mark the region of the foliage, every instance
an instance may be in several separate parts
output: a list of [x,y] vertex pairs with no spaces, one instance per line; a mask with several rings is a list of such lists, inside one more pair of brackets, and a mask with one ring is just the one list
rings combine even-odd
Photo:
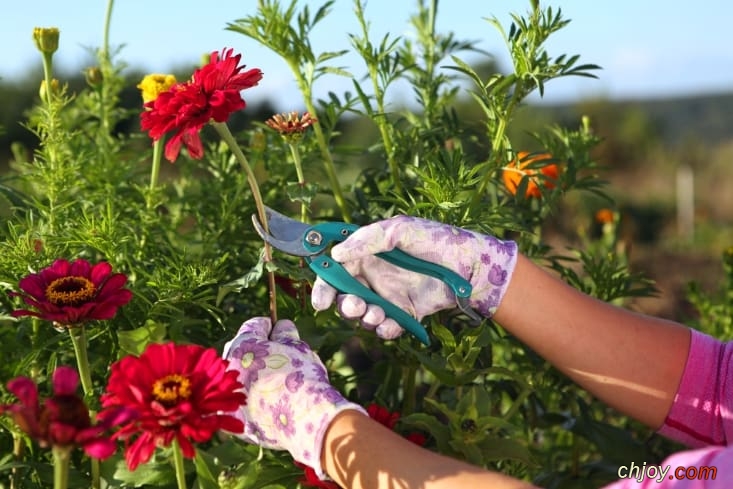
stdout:
[[[249,220],[256,211],[251,184],[228,145],[209,136],[203,160],[191,160],[182,155],[159,185],[149,185],[152,152],[139,152],[148,142],[143,133],[119,134],[114,128],[131,115],[118,104],[124,78],[105,45],[98,52],[100,76],[74,95],[63,84],[49,102],[36,104],[25,122],[42,143],[29,159],[18,150],[10,172],[0,179],[0,196],[8,202],[9,216],[0,230],[0,289],[16,292],[19,279],[61,257],[110,262],[115,270],[127,274],[134,299],[111,321],[88,324],[89,361],[94,378],[91,402],[102,392],[110,362],[128,353],[138,354],[150,342],[166,340],[220,347],[246,318],[268,314],[268,273],[277,276],[277,314],[295,319],[303,338],[316,349],[331,371],[334,384],[355,401],[365,405],[375,399],[403,414],[402,427],[429,435],[428,448],[552,487],[572,487],[582,478],[596,486],[615,477],[617,465],[658,461],[666,448],[646,444],[649,433],[596,402],[491,321],[474,328],[461,316],[443,312],[427,319],[434,344],[425,348],[409,337],[385,343],[331,312],[315,315],[309,305],[306,284],[314,278],[297,260],[276,253],[270,262]],[[555,186],[540,185],[540,196],[526,197],[527,177],[513,193],[502,186],[502,171],[518,153],[510,129],[528,94],[547,91],[548,81],[565,76],[594,76],[595,64],[579,64],[577,55],[549,55],[545,42],[567,24],[560,10],[533,2],[525,15],[514,14],[507,28],[494,17],[487,24],[497,29],[514,62],[512,72],[483,75],[460,58],[475,45],[436,31],[437,1],[419,1],[411,24],[417,36],[371,39],[365,1],[353,2],[362,31],[351,35],[351,48],[363,57],[366,77],[356,77],[336,64],[347,48],[315,54],[308,38],[331,11],[332,0],[313,10],[306,2],[258,0],[256,12],[227,26],[268,47],[291,67],[307,110],[319,120],[296,146],[258,122],[233,134],[248,160],[267,206],[314,221],[341,220],[363,224],[404,212],[517,240],[523,252],[553,269],[573,285],[604,300],[623,304],[626,298],[653,294],[649,282],[630,271],[613,222],[600,237],[583,237],[583,247],[558,256],[544,240],[545,225],[569,193],[606,196],[593,150],[600,141],[586,118],[570,126],[550,125],[532,133],[533,145],[550,154],[560,169]],[[292,487],[302,474],[285,453],[265,451],[224,437],[202,446],[185,473],[193,487]],[[13,319],[9,313],[19,307],[16,298],[0,295],[1,380],[24,374],[42,380],[57,366],[75,362],[71,337],[35,319]],[[44,487],[49,481],[48,458],[3,419],[0,443],[3,451],[0,473],[11,487]],[[119,455],[101,464],[101,476],[117,487],[173,487],[176,481],[165,450],[131,474]],[[376,138],[359,147],[341,146],[339,127],[346,117],[356,117],[374,127]],[[352,78],[354,91],[313,100],[313,87],[327,73]],[[456,107],[460,81],[469,78],[473,101],[482,114],[480,124],[459,117]],[[415,98],[407,107],[390,104],[389,94],[397,81],[409,83]],[[79,456],[72,459],[72,479],[87,483],[91,476],[87,460]],[[361,169],[352,164],[364,154],[379,162]],[[358,173],[348,186],[343,183],[352,172]]]
[[718,338],[729,339],[733,337],[733,247],[729,247],[723,254],[722,258],[724,274],[719,293],[714,295],[706,293],[696,282],[689,284],[687,297],[699,313],[695,326],[699,329]]

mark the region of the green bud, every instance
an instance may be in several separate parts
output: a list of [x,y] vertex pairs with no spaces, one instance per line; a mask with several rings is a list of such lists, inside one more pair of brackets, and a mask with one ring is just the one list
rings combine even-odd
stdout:
[[93,88],[99,87],[102,83],[103,77],[101,70],[97,67],[89,67],[84,70],[85,79],[87,83]]
[[58,49],[59,41],[59,29],[54,27],[48,28],[35,27],[33,31],[33,39],[39,51],[45,54],[53,54]]

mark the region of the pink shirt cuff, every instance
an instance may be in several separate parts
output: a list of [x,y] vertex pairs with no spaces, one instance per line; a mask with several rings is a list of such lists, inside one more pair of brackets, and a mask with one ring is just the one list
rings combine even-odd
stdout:
[[700,447],[712,445],[726,445],[733,436],[733,416],[731,410],[733,406],[733,343],[724,343],[698,331],[692,329],[690,350],[681,382],[671,408],[663,425],[658,432],[663,435],[692,447]]

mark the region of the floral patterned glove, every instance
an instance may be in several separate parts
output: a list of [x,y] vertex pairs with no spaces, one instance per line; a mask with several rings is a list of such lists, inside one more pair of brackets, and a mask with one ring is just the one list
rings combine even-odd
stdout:
[[[517,244],[512,241],[502,241],[497,238],[417,217],[397,216],[361,228],[346,240],[332,248],[331,256],[342,264],[354,276],[370,287],[381,296],[407,311],[419,320],[437,311],[456,307],[456,299],[451,289],[440,280],[394,266],[373,255],[397,248],[413,256],[442,265],[458,273],[472,284],[474,290],[468,304],[487,318],[494,314],[505,293],[517,260]],[[311,300],[315,310],[325,310],[335,302],[342,316],[349,319],[359,319],[364,327],[375,330],[380,337],[387,339],[397,338],[404,331],[394,320],[387,318],[380,307],[367,304],[357,296],[340,294],[319,277],[314,284]]]
[[229,360],[231,367],[239,371],[239,379],[244,385],[243,391],[247,394],[247,403],[233,414],[245,423],[245,432],[240,437],[247,441],[267,448],[288,450],[296,461],[312,467],[320,478],[325,477],[320,461],[324,435],[333,418],[340,412],[347,409],[354,409],[366,413],[362,407],[347,401],[329,382],[326,369],[320,359],[299,336],[295,324],[289,320],[279,320],[272,328],[270,319],[265,317],[255,317],[243,323],[235,337],[224,346],[223,357]]

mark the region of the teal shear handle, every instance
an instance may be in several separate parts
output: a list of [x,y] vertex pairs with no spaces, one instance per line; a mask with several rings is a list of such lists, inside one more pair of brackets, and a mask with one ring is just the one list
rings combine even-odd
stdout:
[[[306,257],[306,261],[314,272],[333,287],[342,293],[356,295],[368,303],[382,307],[387,317],[394,319],[399,325],[412,334],[425,345],[431,345],[427,332],[421,323],[404,310],[380,296],[357,280],[339,263],[323,252],[330,243],[343,241],[359,228],[356,224],[328,222],[312,226],[304,235],[303,246],[314,255]],[[471,296],[472,288],[471,284],[457,273],[434,263],[417,258],[398,249],[389,251],[374,255],[404,269],[434,277],[441,280],[449,286],[456,296],[459,306]]]

